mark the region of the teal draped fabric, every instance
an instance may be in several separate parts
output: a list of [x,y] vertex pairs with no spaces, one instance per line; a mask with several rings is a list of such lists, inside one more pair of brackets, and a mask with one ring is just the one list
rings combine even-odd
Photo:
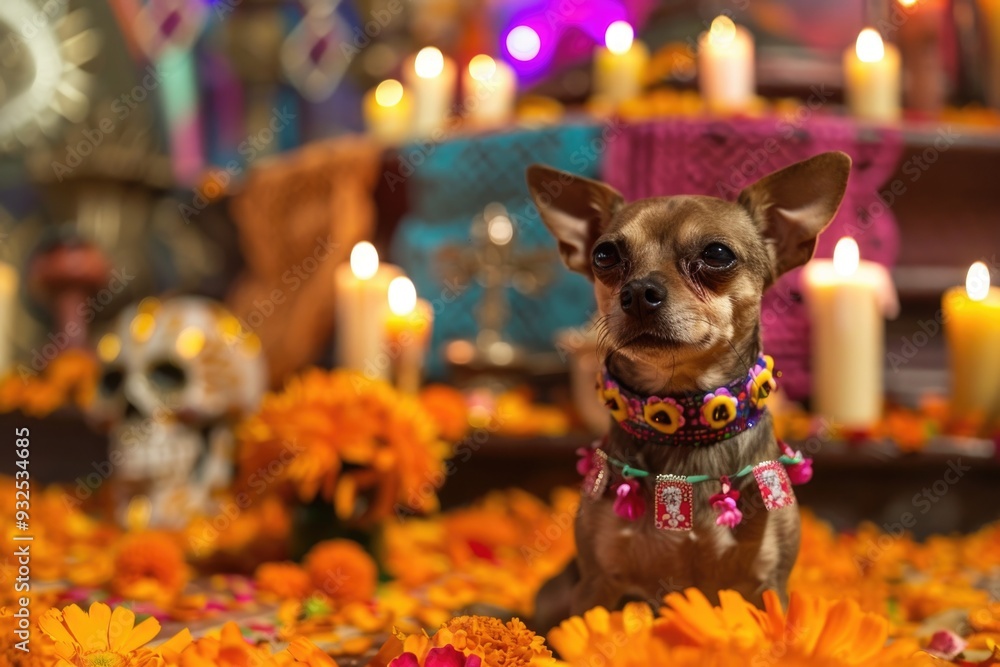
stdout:
[[442,373],[441,348],[446,341],[474,337],[478,330],[476,314],[482,291],[480,285],[458,272],[453,264],[442,261],[442,247],[470,250],[473,246],[470,230],[474,217],[493,201],[504,204],[515,224],[517,252],[550,251],[551,280],[531,296],[507,287],[511,312],[504,332],[511,341],[533,350],[553,349],[556,330],[585,323],[594,309],[592,286],[584,278],[566,271],[557,255],[555,242],[541,222],[528,194],[524,178],[525,168],[532,163],[543,163],[588,177],[598,177],[605,146],[598,126],[572,125],[538,130],[508,132],[457,139],[437,144],[413,145],[402,148],[395,158],[402,180],[393,182],[395,187],[406,187],[410,209],[395,233],[390,251],[392,260],[401,265],[414,282],[420,297],[430,300],[436,312],[429,369],[431,376]]

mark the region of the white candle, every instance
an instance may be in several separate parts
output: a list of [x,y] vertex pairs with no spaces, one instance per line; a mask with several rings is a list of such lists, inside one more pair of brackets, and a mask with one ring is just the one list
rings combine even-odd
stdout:
[[416,137],[425,139],[444,126],[451,112],[454,100],[457,72],[456,64],[452,59],[444,56],[440,50],[434,47],[425,47],[407,62],[403,70],[403,76],[406,86],[413,92],[414,106],[413,130]]
[[981,262],[976,262],[969,269],[965,287],[955,287],[946,292],[941,303],[949,356],[951,391],[951,415],[955,422],[980,431],[1000,416],[1000,288],[991,285],[988,267]]
[[634,39],[634,31],[631,25],[624,21],[616,21],[609,25],[605,33],[605,46],[596,48],[594,60],[594,95],[616,106],[626,100],[636,97],[642,92],[649,59],[649,49],[640,41]]
[[857,243],[849,236],[838,241],[832,260],[814,259],[805,266],[803,277],[804,290],[811,318],[811,373],[813,410],[839,426],[865,428],[878,422],[882,415],[884,362],[884,318],[888,315],[894,317],[898,308],[895,290],[887,270],[877,263],[860,260]]
[[412,102],[411,97],[398,80],[388,79],[366,93],[363,103],[363,113],[367,129],[372,136],[386,144],[399,144],[408,139],[412,129]]
[[419,389],[423,367],[433,323],[433,310],[429,302],[418,298],[414,285],[410,279],[402,276],[393,279],[388,288],[388,304],[391,312],[386,325],[391,350],[394,357],[394,377],[397,388],[406,393],[416,394]]
[[749,107],[755,95],[755,58],[753,37],[747,29],[736,25],[729,17],[722,15],[713,20],[709,30],[700,35],[697,58],[700,93],[709,109],[722,112],[739,111]]
[[859,35],[853,48],[845,50],[843,58],[845,100],[851,113],[858,118],[882,122],[898,120],[901,114],[900,101],[900,88],[901,76],[899,50],[891,44],[885,44],[877,31],[872,28],[865,28]]
[[464,106],[467,120],[473,125],[479,127],[490,127],[503,126],[509,122],[513,113],[516,90],[516,77],[512,68],[505,63],[496,61],[488,55],[481,54],[472,58],[463,75]]
[[361,242],[353,248],[349,263],[337,267],[335,274],[337,360],[338,366],[362,372],[368,377],[386,379],[389,375],[391,360],[386,347],[385,326],[388,315],[387,293],[390,282],[401,273],[398,267],[388,264],[380,263],[377,251],[371,243]]
[[4,373],[12,363],[12,352],[13,320],[16,303],[18,287],[18,274],[14,267],[6,263],[0,262],[0,376]]

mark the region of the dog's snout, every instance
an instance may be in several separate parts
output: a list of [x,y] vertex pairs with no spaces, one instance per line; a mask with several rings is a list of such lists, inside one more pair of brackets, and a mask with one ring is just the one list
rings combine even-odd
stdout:
[[627,314],[638,317],[654,312],[662,305],[666,298],[666,289],[657,281],[651,278],[644,278],[631,281],[623,286],[620,295],[620,301],[622,309]]

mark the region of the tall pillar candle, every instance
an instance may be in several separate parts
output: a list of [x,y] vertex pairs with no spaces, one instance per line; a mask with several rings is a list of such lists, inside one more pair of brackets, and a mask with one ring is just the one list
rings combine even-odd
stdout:
[[335,274],[336,320],[336,359],[338,366],[362,372],[368,377],[384,379],[389,376],[391,365],[386,343],[385,326],[389,314],[387,297],[390,281],[401,274],[399,267],[379,262],[377,251],[371,243],[363,242],[356,245],[352,251],[349,263],[337,267]]
[[755,58],[753,37],[747,29],[737,25],[724,15],[713,20],[709,30],[699,37],[697,58],[699,89],[709,109],[722,112],[743,110],[750,106],[755,96]]
[[624,21],[614,21],[605,31],[605,45],[596,49],[594,57],[594,95],[603,99],[615,106],[642,93],[650,56],[648,49],[641,41],[634,39],[634,31],[631,25]]
[[414,100],[413,130],[416,137],[425,138],[444,127],[452,110],[454,104],[457,70],[454,60],[443,55],[441,51],[434,47],[425,47],[409,60],[403,68],[403,78],[407,88],[412,92]]
[[857,242],[846,236],[837,243],[833,260],[815,259],[806,264],[803,274],[803,284],[811,320],[811,370],[813,410],[839,426],[864,429],[878,422],[882,416],[884,387],[884,318],[888,315],[894,317],[899,308],[895,290],[887,270],[877,263],[860,260]]
[[843,61],[845,100],[852,115],[865,120],[889,122],[898,120],[901,114],[901,68],[899,51],[894,45],[884,43],[878,32],[872,28],[865,28],[859,35],[854,46],[844,51]]
[[942,311],[949,357],[951,397],[951,416],[958,422],[981,428],[1000,418],[1000,288],[990,285],[989,269],[981,261],[970,266],[965,287],[955,287],[947,291],[942,300]]
[[509,122],[513,114],[516,92],[516,76],[512,68],[504,62],[495,60],[489,56],[481,54],[473,57],[463,75],[463,106],[467,121],[474,127],[492,127],[503,126]]
[[392,145],[403,143],[409,138],[412,131],[412,97],[398,80],[388,79],[366,93],[363,102],[363,114],[366,127],[370,135],[381,142]]
[[397,277],[389,284],[388,301],[390,312],[386,325],[389,347],[393,356],[394,378],[397,388],[405,393],[416,394],[419,389],[433,323],[433,310],[429,302],[418,298],[412,281],[405,277]]

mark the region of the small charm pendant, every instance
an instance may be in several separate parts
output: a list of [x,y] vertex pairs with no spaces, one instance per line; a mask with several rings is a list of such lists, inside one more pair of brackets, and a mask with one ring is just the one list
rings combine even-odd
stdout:
[[607,454],[600,449],[596,449],[593,454],[593,467],[587,474],[584,479],[582,485],[582,491],[588,498],[593,499],[601,497],[604,493],[607,487],[609,479],[609,470]]
[[693,527],[693,485],[680,476],[670,475],[660,475],[656,477],[655,496],[655,525],[658,530],[690,531]]
[[784,466],[778,461],[768,461],[759,464],[753,468],[753,474],[757,482],[766,510],[773,511],[795,504],[796,500],[790,480]]

